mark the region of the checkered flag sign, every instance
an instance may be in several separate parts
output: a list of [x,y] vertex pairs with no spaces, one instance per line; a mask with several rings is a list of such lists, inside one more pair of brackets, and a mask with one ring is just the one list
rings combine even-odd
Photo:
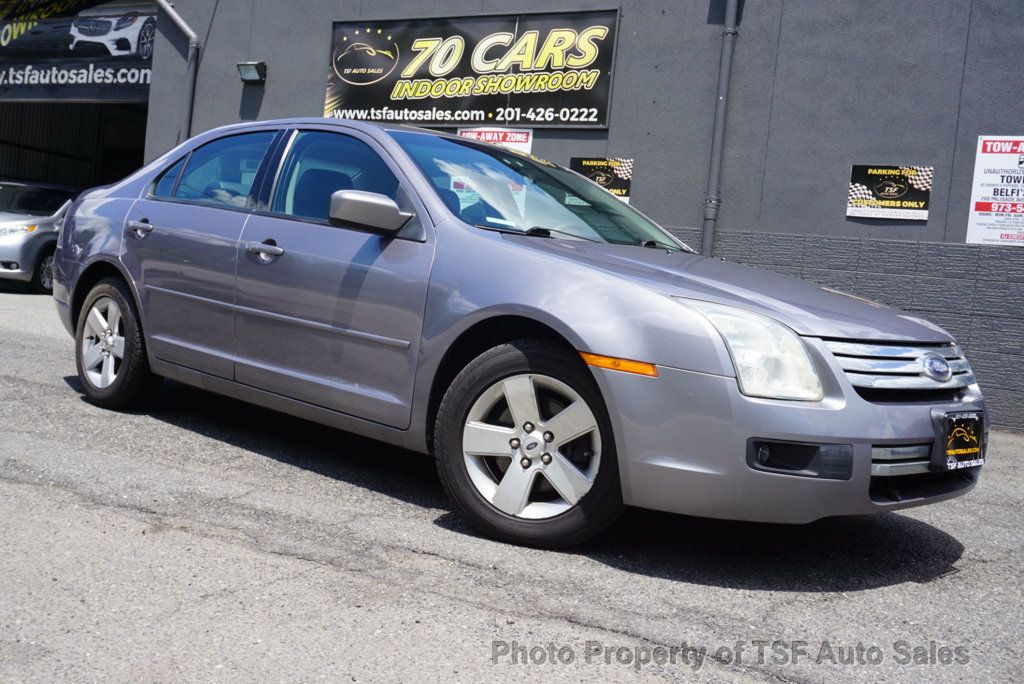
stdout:
[[848,197],[848,206],[855,206],[854,200],[868,200],[873,198],[873,194],[870,188],[862,184],[850,182],[849,186]]
[[634,163],[634,159],[618,158],[611,158],[609,161],[614,174],[621,179],[626,180],[630,180],[632,175]]
[[926,191],[930,191],[932,188],[934,171],[934,167],[928,166],[912,166],[906,168],[914,169],[916,173],[908,176],[908,183],[917,190]]

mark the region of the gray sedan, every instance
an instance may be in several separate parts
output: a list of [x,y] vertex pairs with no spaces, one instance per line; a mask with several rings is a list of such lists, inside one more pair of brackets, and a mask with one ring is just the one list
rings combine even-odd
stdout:
[[59,225],[76,191],[63,186],[4,181],[0,181],[0,278],[28,282],[36,291],[49,293],[52,288],[52,266]]
[[57,249],[54,294],[62,321],[76,340],[78,370],[88,399],[107,408],[129,408],[147,399],[164,377],[433,455],[442,481],[457,508],[484,533],[506,541],[543,546],[576,544],[606,528],[626,505],[720,518],[800,524],[827,516],[887,511],[957,497],[975,486],[984,460],[988,421],[981,392],[958,344],[941,328],[906,313],[769,272],[698,255],[650,220],[585,178],[544,160],[430,131],[336,120],[294,119],[237,125],[209,131],[179,146],[117,184],[88,192],[71,208]]

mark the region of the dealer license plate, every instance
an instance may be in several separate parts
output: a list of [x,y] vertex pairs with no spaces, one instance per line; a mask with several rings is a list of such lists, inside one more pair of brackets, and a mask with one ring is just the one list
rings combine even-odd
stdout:
[[984,464],[982,416],[979,412],[948,413],[945,417],[945,449],[944,453],[947,470],[953,470],[978,466]]

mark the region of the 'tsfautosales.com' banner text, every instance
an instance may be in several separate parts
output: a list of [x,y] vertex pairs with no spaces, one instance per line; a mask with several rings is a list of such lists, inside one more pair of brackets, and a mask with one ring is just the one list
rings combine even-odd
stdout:
[[148,0],[104,2],[91,0],[0,0],[0,100],[29,100],[146,101],[151,77],[151,62],[156,30],[156,6]]
[[618,11],[572,13],[428,19],[334,24],[331,60],[324,109],[324,116],[388,122],[404,122],[435,126],[459,126],[468,123],[539,127],[607,127],[608,107]]

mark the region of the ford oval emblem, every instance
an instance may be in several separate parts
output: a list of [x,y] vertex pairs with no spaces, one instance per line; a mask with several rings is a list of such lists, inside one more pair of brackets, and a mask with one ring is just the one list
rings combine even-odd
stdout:
[[952,376],[952,368],[944,357],[934,352],[928,352],[921,357],[921,361],[925,374],[936,381],[943,382],[950,380]]

